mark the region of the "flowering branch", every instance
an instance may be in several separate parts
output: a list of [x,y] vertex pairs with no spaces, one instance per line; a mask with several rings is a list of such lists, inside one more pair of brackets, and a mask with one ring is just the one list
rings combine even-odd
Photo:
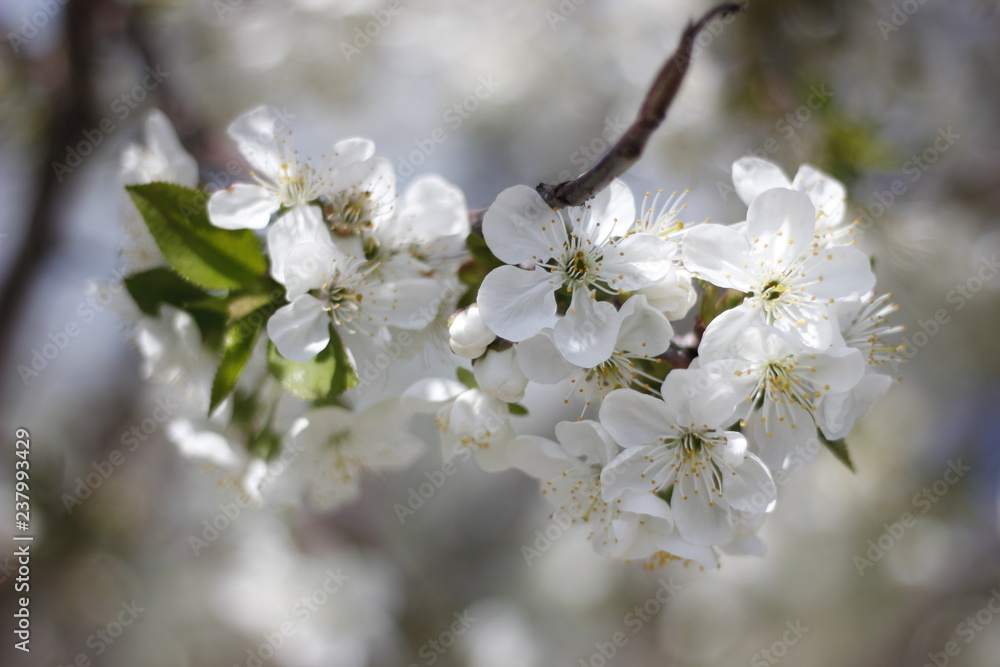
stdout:
[[608,186],[614,179],[628,170],[640,157],[650,137],[660,127],[691,63],[694,41],[706,24],[718,16],[725,18],[744,10],[744,4],[731,2],[721,4],[706,12],[698,22],[688,24],[675,51],[659,71],[640,109],[636,120],[597,164],[578,178],[554,185],[541,183],[535,189],[551,208],[561,208],[580,205]]

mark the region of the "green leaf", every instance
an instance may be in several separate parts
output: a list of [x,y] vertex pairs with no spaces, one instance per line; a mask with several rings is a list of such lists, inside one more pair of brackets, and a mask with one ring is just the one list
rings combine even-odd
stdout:
[[463,367],[458,367],[456,370],[456,374],[458,381],[465,385],[468,389],[478,389],[478,384],[472,371]]
[[209,221],[207,213],[208,193],[169,183],[149,183],[126,187],[163,255],[182,277],[205,289],[227,289],[248,288],[260,283],[267,270],[267,261],[262,252],[257,236],[251,230],[226,230],[215,227]]
[[841,463],[842,463],[852,472],[857,473],[850,456],[846,442],[844,438],[830,441],[817,428],[817,433],[821,441]]
[[509,403],[508,406],[510,414],[516,416],[525,416],[529,414],[529,413],[526,407],[519,403]]
[[152,317],[158,316],[161,304],[167,304],[189,312],[199,327],[204,341],[210,348],[216,348],[220,343],[227,320],[226,313],[226,300],[213,296],[184,279],[170,268],[157,268],[129,276],[124,279],[124,285],[141,311]]
[[309,362],[294,362],[283,357],[271,341],[268,347],[268,366],[271,373],[289,392],[306,400],[328,402],[357,384],[357,377],[351,368],[342,343],[335,330],[331,329],[331,337],[330,344]]
[[154,317],[158,315],[160,304],[165,303],[181,308],[190,303],[213,298],[206,292],[193,285],[168,268],[157,268],[131,275],[124,279],[124,284],[132,298],[143,313]]
[[257,310],[230,324],[223,337],[223,356],[214,378],[211,391],[210,407],[208,414],[212,414],[219,405],[234,389],[237,381],[251,355],[261,329],[267,318]]

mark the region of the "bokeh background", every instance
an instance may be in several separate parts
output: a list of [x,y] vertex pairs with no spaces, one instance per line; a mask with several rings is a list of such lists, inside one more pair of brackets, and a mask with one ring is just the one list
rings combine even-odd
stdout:
[[[883,290],[893,291],[911,360],[892,371],[901,378],[848,438],[858,471],[853,475],[825,451],[787,484],[760,534],[770,549],[765,557],[726,557],[717,572],[671,564],[654,570],[597,558],[579,535],[552,530],[534,482],[515,471],[489,476],[466,461],[402,524],[393,508],[443,466],[435,446],[409,471],[369,478],[362,501],[333,514],[284,507],[244,508],[202,549],[191,545],[232,503],[236,492],[179,454],[157,429],[129,452],[121,439],[154,413],[158,389],[143,381],[127,323],[112,308],[93,307],[96,286],[115,284],[123,205],[118,158],[152,108],[166,112],[200,166],[203,183],[219,183],[235,154],[224,128],[239,113],[264,102],[290,110],[298,141],[321,150],[336,138],[367,135],[403,174],[436,171],[465,190],[471,208],[482,208],[510,184],[550,181],[577,173],[632,116],[654,72],[674,47],[685,22],[712,6],[697,0],[398,0],[331,0],[4,0],[0,7],[0,226],[3,473],[0,477],[2,664],[172,667],[469,665],[479,667],[562,665],[1000,665],[1000,352],[1000,268],[1000,3],[993,1],[750,0],[746,14],[706,34],[667,121],[626,180],[637,189],[690,190],[685,216],[729,223],[746,212],[729,188],[731,162],[748,152],[775,160],[791,175],[802,161],[812,163],[846,182]],[[17,427],[30,429],[32,475],[31,654],[14,650],[13,451]],[[125,457],[83,503],[67,509],[62,498],[118,448]],[[71,322],[81,330],[35,377],[16,370]],[[559,536],[529,567],[521,550],[547,528]],[[67,173],[52,167],[89,136],[94,149]]]

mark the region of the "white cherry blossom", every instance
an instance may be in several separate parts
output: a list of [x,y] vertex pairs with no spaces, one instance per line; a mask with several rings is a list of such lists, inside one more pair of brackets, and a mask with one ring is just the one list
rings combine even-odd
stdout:
[[[701,371],[677,369],[668,374],[661,390],[663,400],[626,389],[613,392],[603,402],[600,413],[601,423],[625,449],[602,473],[608,497],[614,498],[627,491],[665,492],[670,494],[670,504],[680,536],[694,544],[722,546],[735,538],[733,511],[762,512],[775,497],[776,490],[768,468],[747,449],[746,438],[740,433],[726,430],[737,402],[734,390]],[[764,498],[763,506],[754,500],[755,493]]]
[[[557,322],[556,291],[564,287],[572,296],[572,305],[566,316],[572,329],[580,330],[572,320],[588,321],[599,317],[595,312],[600,307],[594,293],[616,294],[619,290],[634,290],[656,283],[670,271],[670,246],[651,234],[627,234],[634,221],[634,203],[627,186],[616,181],[584,206],[557,211],[551,209],[534,189],[518,185],[502,192],[484,215],[483,234],[493,254],[509,265],[496,268],[485,278],[479,291],[478,302],[485,322],[497,335],[514,342],[525,340]],[[522,264],[531,264],[533,269],[518,268]]]

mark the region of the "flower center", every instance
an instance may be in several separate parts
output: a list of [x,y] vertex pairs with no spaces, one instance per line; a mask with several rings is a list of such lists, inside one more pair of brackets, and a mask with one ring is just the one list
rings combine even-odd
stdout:
[[351,236],[357,233],[371,231],[373,224],[373,208],[372,193],[368,191],[360,192],[343,192],[324,202],[322,207],[324,216],[334,234],[343,237]]
[[597,278],[596,273],[600,268],[602,257],[598,255],[593,246],[589,241],[580,238],[575,235],[571,235],[567,243],[563,256],[559,262],[557,269],[564,277],[567,288],[572,294],[573,289],[578,286],[589,287]]

